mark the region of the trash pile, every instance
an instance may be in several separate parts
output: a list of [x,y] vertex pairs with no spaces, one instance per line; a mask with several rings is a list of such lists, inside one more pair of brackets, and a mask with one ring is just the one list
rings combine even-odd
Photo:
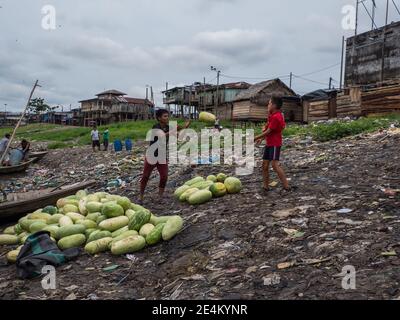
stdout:
[[70,149],[50,151],[39,163],[31,165],[25,174],[8,176],[3,176],[0,186],[6,193],[23,192],[48,188],[54,188],[60,185],[75,183],[77,179],[81,180],[96,180],[99,188],[95,191],[105,190],[108,192],[120,194],[123,189],[130,188],[132,184],[136,184],[135,175],[140,174],[143,167],[144,155],[144,147],[140,146],[133,149],[133,153],[123,152],[116,153],[112,152],[99,152],[93,153],[91,149],[87,147],[78,147]]
[[233,177],[227,177],[227,174],[221,173],[216,176],[212,175],[209,176],[205,179],[200,176],[194,178],[188,181],[182,186],[177,189],[174,194],[177,199],[182,202],[187,202],[191,205],[198,205],[203,204],[210,201],[213,197],[218,198],[225,196],[227,194],[235,194],[239,193],[242,189],[242,185],[241,181],[237,178]]
[[[85,252],[92,255],[108,251],[115,255],[122,255],[137,252],[148,246],[156,245],[163,240],[168,241],[181,231],[183,224],[183,219],[179,216],[170,216],[158,217],[154,215],[147,209],[131,202],[128,198],[101,192],[90,194],[81,189],[75,195],[57,200],[56,206],[49,206],[38,210],[20,219],[16,225],[6,228],[0,236],[0,245],[24,245],[29,236],[41,231],[45,231],[49,233],[53,241],[57,243],[58,247],[62,250],[84,246]],[[15,263],[22,246],[7,253],[7,259],[9,263]]]

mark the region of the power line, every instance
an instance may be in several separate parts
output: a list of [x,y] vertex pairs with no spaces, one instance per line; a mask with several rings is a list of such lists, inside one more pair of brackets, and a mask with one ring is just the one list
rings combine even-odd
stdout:
[[302,76],[307,76],[311,75],[324,71],[328,70],[337,66],[341,64],[340,62],[335,64],[322,69],[308,73],[300,75]]
[[205,82],[210,83],[217,79],[217,76],[212,79]]
[[236,79],[253,80],[265,80],[278,78],[285,79],[291,77],[287,75],[286,75],[271,77],[249,77],[235,76],[223,74],[220,75],[226,78]]
[[297,78],[307,81],[318,84],[322,85],[326,85],[326,83],[321,82],[317,81],[302,77],[303,76],[300,76],[293,74],[294,77]]

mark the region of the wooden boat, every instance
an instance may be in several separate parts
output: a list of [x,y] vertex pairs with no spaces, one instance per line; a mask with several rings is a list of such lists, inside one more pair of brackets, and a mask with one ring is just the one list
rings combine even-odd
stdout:
[[48,154],[48,151],[43,151],[41,152],[32,152],[29,154],[29,158],[31,159],[35,159],[35,163],[39,161],[43,158]]
[[96,182],[92,180],[92,181],[83,182],[70,185],[61,186],[58,188],[54,188],[32,191],[24,193],[18,193],[6,194],[6,202],[0,202],[0,220],[8,220],[14,218],[18,219],[20,217],[24,214],[30,213],[36,210],[47,206],[56,204],[57,200],[74,194],[78,191],[89,187],[95,184]]
[[33,158],[28,161],[16,166],[0,166],[0,175],[12,174],[13,173],[24,172],[30,165],[36,161],[36,158]]

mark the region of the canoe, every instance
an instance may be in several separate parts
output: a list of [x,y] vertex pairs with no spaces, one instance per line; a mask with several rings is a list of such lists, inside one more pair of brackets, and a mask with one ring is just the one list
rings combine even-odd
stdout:
[[29,158],[32,159],[36,158],[35,163],[39,161],[43,158],[48,154],[48,151],[43,151],[41,152],[33,152],[29,153]]
[[30,213],[47,206],[56,204],[57,200],[74,194],[78,191],[93,186],[96,182],[94,181],[89,181],[63,186],[56,189],[52,188],[27,192],[25,193],[15,193],[7,194],[7,200],[4,202],[0,202],[0,221],[12,219],[17,219],[25,214]]
[[33,158],[28,161],[16,166],[0,166],[0,175],[2,174],[7,175],[5,174],[9,174],[21,172],[27,171],[26,170],[30,165],[36,161],[36,158]]

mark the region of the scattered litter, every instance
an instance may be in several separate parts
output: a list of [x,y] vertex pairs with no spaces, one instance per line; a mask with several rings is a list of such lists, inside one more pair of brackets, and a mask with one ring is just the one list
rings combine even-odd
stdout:
[[111,272],[115,270],[121,266],[117,265],[111,265],[111,266],[104,268],[103,267],[103,271],[107,272]]
[[397,252],[395,251],[391,251],[389,252],[383,252],[382,251],[381,256],[386,257],[388,257],[397,256]]
[[351,209],[343,208],[345,209],[341,209],[337,211],[337,213],[342,214],[348,214],[353,212],[353,210]]

